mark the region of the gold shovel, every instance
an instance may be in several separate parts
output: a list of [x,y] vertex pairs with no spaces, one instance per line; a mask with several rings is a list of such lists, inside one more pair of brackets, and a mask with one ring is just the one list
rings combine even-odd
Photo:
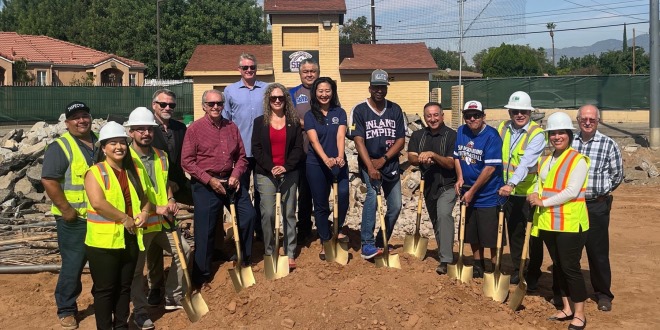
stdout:
[[486,297],[492,297],[492,299],[501,303],[505,301],[509,293],[509,287],[510,275],[501,274],[500,269],[501,264],[502,248],[503,225],[504,221],[504,213],[501,204],[499,207],[499,218],[496,257],[496,262],[493,273],[484,273],[483,292]]
[[[266,278],[270,280],[278,279],[288,275],[290,271],[288,261],[288,256],[279,256],[279,237],[280,219],[282,214],[281,209],[281,196],[280,187],[283,179],[278,179],[278,187],[276,195],[276,201],[275,210],[276,208],[274,233],[275,235],[275,245],[271,255],[264,255],[264,265]],[[270,245],[270,242],[266,243]]]
[[420,181],[418,202],[417,213],[416,226],[414,235],[407,234],[404,240],[403,251],[408,254],[412,255],[421,260],[425,258],[428,246],[428,238],[421,237],[420,232],[420,226],[422,214],[423,201],[424,181],[423,174]]
[[384,213],[382,209],[382,197],[380,189],[380,186],[374,186],[377,194],[377,198],[378,214],[380,220],[381,232],[383,239],[383,251],[382,255],[375,257],[374,261],[377,267],[385,267],[401,269],[400,260],[398,254],[389,255],[389,249],[387,235],[386,223]]
[[187,286],[187,288],[181,303],[189,319],[192,323],[199,321],[209,310],[209,309],[200,292],[192,293],[192,286],[189,273],[187,267],[187,263],[181,245],[179,235],[172,223],[171,227],[173,230],[172,234],[176,247],[182,270]]
[[465,229],[466,204],[462,201],[460,203],[460,219],[459,242],[459,251],[458,260],[455,265],[448,265],[448,273],[449,278],[459,280],[464,283],[467,283],[471,281],[473,277],[473,266],[464,265],[463,262],[464,233]]
[[334,195],[333,208],[333,235],[331,240],[323,242],[326,259],[329,262],[336,262],[342,265],[346,265],[349,261],[348,244],[338,241],[338,220],[338,186],[337,177],[333,172],[334,177],[333,182],[333,191]]
[[234,268],[228,270],[229,274],[231,278],[236,292],[240,292],[242,289],[247,288],[255,284],[256,282],[251,266],[243,267],[242,264],[242,258],[240,242],[240,236],[236,218],[236,211],[234,201],[234,193],[229,194],[231,218],[237,258]]
[[531,232],[532,222],[527,222],[526,233],[522,253],[519,271],[520,281],[509,301],[509,306],[514,312],[518,309],[522,303],[524,296],[525,298],[527,288],[527,284],[523,273],[528,251]]

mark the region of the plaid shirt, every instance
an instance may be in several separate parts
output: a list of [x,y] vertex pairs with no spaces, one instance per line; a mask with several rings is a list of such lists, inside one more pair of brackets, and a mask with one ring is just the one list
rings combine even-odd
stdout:
[[582,141],[581,132],[579,132],[572,143],[572,147],[582,154],[590,158],[591,162],[590,164],[587,188],[586,193],[586,199],[592,199],[609,193],[615,190],[621,183],[624,177],[622,155],[617,143],[612,139],[596,131],[596,134],[589,141]]

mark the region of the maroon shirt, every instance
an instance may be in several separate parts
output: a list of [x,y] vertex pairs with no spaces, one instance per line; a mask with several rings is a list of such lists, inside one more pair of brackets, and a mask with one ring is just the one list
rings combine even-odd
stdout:
[[181,162],[182,168],[194,178],[204,184],[208,184],[212,177],[224,177],[229,176],[239,179],[246,170],[248,164],[243,143],[237,125],[223,118],[218,126],[206,114],[204,117],[193,122],[188,128],[182,146]]

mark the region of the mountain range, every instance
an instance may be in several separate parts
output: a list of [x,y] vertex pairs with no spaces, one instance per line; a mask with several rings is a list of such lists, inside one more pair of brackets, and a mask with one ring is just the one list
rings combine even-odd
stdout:
[[[580,57],[591,54],[600,55],[601,53],[613,50],[621,50],[623,46],[622,40],[614,39],[605,39],[597,42],[589,46],[575,46],[563,48],[555,48],[555,57],[557,62],[562,55],[566,55],[568,57]],[[649,52],[650,42],[649,34],[643,34],[635,37],[635,46],[644,48],[645,52]],[[632,47],[633,43],[632,37],[627,42],[628,47]],[[551,60],[552,54],[552,49],[547,49],[548,56]]]

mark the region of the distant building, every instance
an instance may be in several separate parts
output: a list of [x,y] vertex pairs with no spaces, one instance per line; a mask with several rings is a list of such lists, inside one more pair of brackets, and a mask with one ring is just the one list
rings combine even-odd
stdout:
[[140,62],[45,36],[22,35],[14,32],[0,32],[0,85],[13,85],[16,65],[24,60],[26,64],[25,72],[34,79],[28,85],[53,86],[85,85],[142,86],[144,82],[144,73],[146,66]]
[[348,111],[355,105],[369,96],[368,89],[371,71],[384,68],[389,74],[390,86],[387,98],[397,102],[405,112],[418,113],[429,99],[429,74],[438,69],[425,43],[397,44],[365,44],[339,45],[339,31],[346,13],[345,0],[306,1],[292,0],[264,0],[264,12],[269,15],[272,30],[272,45],[198,45],[184,71],[184,75],[192,78],[194,83],[195,117],[201,117],[203,113],[200,102],[203,91],[212,88],[221,90],[240,79],[240,75],[237,69],[239,55],[244,52],[253,54],[257,57],[258,79],[267,82],[278,82],[290,87],[299,85],[298,62],[309,56],[319,61],[322,76],[327,76],[337,80],[339,97],[343,107]]

